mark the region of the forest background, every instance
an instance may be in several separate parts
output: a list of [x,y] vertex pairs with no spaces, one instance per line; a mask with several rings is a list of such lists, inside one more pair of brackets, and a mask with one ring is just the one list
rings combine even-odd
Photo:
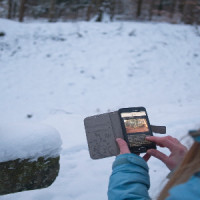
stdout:
[[63,21],[95,21],[99,22],[104,21],[130,21],[134,20],[141,21],[166,21],[172,23],[200,24],[200,0],[0,0],[0,18],[6,18],[10,19],[19,20],[20,22],[33,19],[45,19],[50,22]]

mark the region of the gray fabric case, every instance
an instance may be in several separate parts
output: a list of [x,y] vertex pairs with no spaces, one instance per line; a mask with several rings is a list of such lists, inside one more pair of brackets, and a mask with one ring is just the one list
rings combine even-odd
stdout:
[[[120,121],[120,118],[117,110],[116,112],[112,112],[93,116],[88,117],[84,119],[84,122],[87,140],[89,149],[90,157],[93,159],[98,159],[113,156],[115,156],[119,154],[119,149],[116,142],[116,138],[120,138],[124,139],[124,138]],[[151,125],[152,131],[156,133],[160,133],[162,134],[166,133],[166,127],[164,126],[155,126]]]

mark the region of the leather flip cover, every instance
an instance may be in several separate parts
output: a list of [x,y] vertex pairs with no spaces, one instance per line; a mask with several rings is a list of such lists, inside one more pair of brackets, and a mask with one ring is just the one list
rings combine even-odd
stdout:
[[[85,118],[84,122],[89,150],[90,156],[93,159],[99,159],[112,156],[115,156],[119,154],[119,150],[118,146],[116,142],[116,138],[120,138],[124,139],[121,125],[120,118],[117,110],[116,112],[112,112],[93,116]],[[163,133],[166,133],[166,127],[162,126],[151,126],[153,132],[165,134]]]

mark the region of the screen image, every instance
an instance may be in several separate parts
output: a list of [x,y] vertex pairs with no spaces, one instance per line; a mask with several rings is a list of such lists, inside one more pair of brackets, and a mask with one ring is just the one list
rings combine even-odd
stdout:
[[124,122],[127,134],[134,133],[145,132],[149,132],[148,124],[146,119],[145,116],[146,118],[146,113],[144,111],[140,111],[140,112],[121,113],[121,117],[122,117]]

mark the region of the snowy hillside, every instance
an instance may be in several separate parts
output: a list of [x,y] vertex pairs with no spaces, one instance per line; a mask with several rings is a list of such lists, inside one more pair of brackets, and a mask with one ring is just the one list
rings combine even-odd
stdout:
[[[108,181],[114,157],[94,161],[89,158],[83,123],[84,117],[109,111],[113,111],[123,107],[140,106],[146,107],[152,125],[167,125],[167,133],[180,139],[186,135],[188,130],[200,127],[200,116],[199,112],[200,102],[200,38],[193,26],[179,25],[124,22],[106,23],[88,23],[84,22],[74,23],[34,23],[24,24],[0,19],[0,32],[5,32],[5,36],[0,37],[0,122],[12,123],[21,122],[39,122],[53,126],[60,132],[63,144],[61,155],[61,166],[60,173],[54,184],[46,189],[24,192],[0,197],[3,200],[42,200],[46,199],[53,200],[106,200]],[[149,162],[151,181],[150,193],[153,200],[160,191],[168,171],[166,167],[158,160],[151,158]],[[188,143],[187,137],[183,142]],[[168,152],[164,148],[162,152]]]

